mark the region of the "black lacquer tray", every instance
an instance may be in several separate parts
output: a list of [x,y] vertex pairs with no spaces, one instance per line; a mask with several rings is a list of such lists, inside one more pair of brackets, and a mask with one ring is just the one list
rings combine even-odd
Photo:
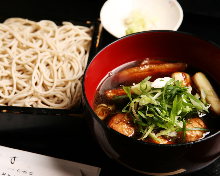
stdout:
[[[39,128],[47,128],[64,127],[76,118],[82,117],[82,105],[80,104],[79,106],[68,109],[61,109],[39,108],[26,107],[6,106],[0,106],[0,132],[9,131],[22,131],[26,129]],[[72,20],[64,19],[62,20],[53,20],[57,25],[61,25],[63,21],[68,21],[76,25],[86,26],[92,28],[92,40],[90,49],[89,54],[88,63],[89,63],[98,50],[99,43],[99,39],[101,34],[101,25],[99,20]],[[30,17],[27,19],[37,21],[41,19],[36,18],[32,18]],[[8,18],[0,17],[0,21],[3,21]],[[52,19],[47,19],[50,20]]]

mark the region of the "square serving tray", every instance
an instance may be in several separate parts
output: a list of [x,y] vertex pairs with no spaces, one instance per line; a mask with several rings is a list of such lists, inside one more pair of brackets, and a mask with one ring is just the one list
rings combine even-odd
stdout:
[[[50,128],[54,129],[59,128],[59,129],[64,128],[68,128],[68,126],[73,125],[76,118],[82,118],[83,114],[82,113],[82,104],[78,105],[80,106],[69,109],[59,109],[39,108],[27,107],[5,106],[0,106],[0,132],[15,131],[21,131],[34,128],[34,129],[45,128]],[[82,21],[68,20],[52,20],[58,25],[65,21],[71,22],[75,25],[87,26],[92,28],[92,40],[89,54],[88,65],[92,59],[97,51],[99,46],[99,42],[101,35],[102,28],[99,20],[86,20]],[[34,21],[38,21],[42,19],[26,18]],[[0,21],[3,22],[6,18],[0,17]],[[46,20],[51,20],[50,18]]]

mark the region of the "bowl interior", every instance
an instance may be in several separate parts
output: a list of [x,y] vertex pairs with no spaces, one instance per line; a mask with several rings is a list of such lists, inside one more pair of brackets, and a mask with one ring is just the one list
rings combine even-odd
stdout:
[[100,18],[103,25],[106,30],[114,36],[119,38],[125,35],[125,31],[126,29],[124,23],[125,19],[129,17],[133,13],[131,12],[137,11],[145,18],[147,27],[151,30],[177,30],[181,24],[183,19],[183,12],[181,7],[176,0],[108,0],[103,6],[100,13]]
[[201,71],[205,71],[216,83],[220,84],[220,74],[219,70],[220,60],[220,48],[217,46],[207,41],[198,38],[188,34],[178,32],[168,31],[157,31],[153,32],[144,32],[131,35],[127,36],[116,41],[109,45],[97,54],[88,67],[84,77],[84,93],[86,98],[88,102],[91,107],[93,106],[94,97],[98,86],[104,77],[111,71],[115,68],[125,63],[135,60],[141,60],[147,58],[155,58],[164,59],[172,61],[179,61],[184,62],[192,66],[197,68]]

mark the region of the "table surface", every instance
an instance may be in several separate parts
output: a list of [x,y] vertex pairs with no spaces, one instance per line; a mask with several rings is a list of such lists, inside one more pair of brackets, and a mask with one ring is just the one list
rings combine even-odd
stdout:
[[[120,175],[133,176],[140,175],[120,165],[107,157],[90,134],[89,130],[82,116],[71,119],[67,117],[66,121],[55,127],[39,127],[14,130],[0,130],[0,145],[37,153],[77,162],[93,165],[102,168],[100,176]],[[83,20],[87,19],[96,20],[99,18],[99,12],[104,0],[80,0],[80,2],[75,1],[69,2],[65,1],[51,1],[47,0],[43,1],[26,0],[24,1],[4,1],[0,7],[0,16],[2,19],[14,16],[35,19],[68,20]],[[220,4],[218,0],[196,0],[190,1],[178,0],[183,7],[184,13],[184,19],[179,31],[191,33],[220,45],[220,37],[219,33],[220,29]],[[209,166],[199,171],[186,175],[195,176],[220,176],[220,157],[218,160]],[[116,39],[103,29],[99,50]],[[58,118],[52,116],[48,118]]]

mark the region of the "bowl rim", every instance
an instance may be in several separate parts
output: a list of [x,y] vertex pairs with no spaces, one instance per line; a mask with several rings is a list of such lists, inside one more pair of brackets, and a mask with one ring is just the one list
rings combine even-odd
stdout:
[[[166,0],[168,1],[172,1],[175,5],[177,7],[179,14],[180,12],[179,16],[180,14],[178,21],[177,21],[175,26],[174,26],[172,27],[174,28],[169,30],[177,31],[180,27],[183,21],[184,13],[183,14],[183,9],[179,2],[176,0]],[[111,0],[107,0],[102,6],[99,14],[101,23],[102,25],[105,29],[107,31],[113,36],[117,38],[120,38],[126,36],[126,34],[122,36],[116,34],[112,31],[108,30],[108,26],[107,28],[104,22],[103,24],[103,18],[104,10],[110,1],[113,1]],[[147,30],[145,31],[149,31],[151,30]],[[159,28],[158,30],[160,30]]]
[[173,147],[190,146],[194,144],[200,143],[207,140],[212,138],[218,135],[220,135],[220,129],[216,132],[215,133],[203,138],[196,141],[184,143],[174,144],[160,144],[144,142],[145,141],[135,139],[124,135],[112,129],[105,124],[96,114],[93,110],[91,106],[90,106],[86,96],[85,89],[85,84],[84,86],[85,79],[88,69],[92,63],[95,59],[97,55],[98,55],[102,52],[108,47],[124,39],[129,37],[144,34],[161,32],[159,33],[176,33],[182,35],[187,35],[200,40],[208,43],[216,47],[220,50],[220,45],[219,45],[214,42],[210,40],[196,35],[188,32],[179,31],[165,30],[152,30],[150,31],[144,31],[127,35],[115,40],[104,47],[98,52],[95,54],[91,61],[87,66],[83,76],[82,83],[82,96],[85,102],[86,107],[92,115],[93,116],[88,118],[95,118],[101,125],[104,129],[108,130],[114,134],[138,144],[155,146],[156,147]]

